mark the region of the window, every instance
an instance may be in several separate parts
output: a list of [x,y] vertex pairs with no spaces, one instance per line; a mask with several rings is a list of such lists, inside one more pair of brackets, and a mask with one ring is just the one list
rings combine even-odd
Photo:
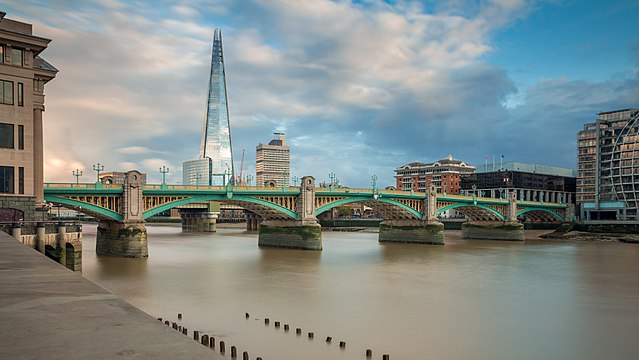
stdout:
[[4,63],[4,46],[2,45],[0,45],[0,63]]
[[7,148],[14,149],[14,125],[12,124],[0,123],[0,148]]
[[18,184],[19,190],[19,194],[24,194],[24,167],[19,167],[19,171],[18,178],[19,182]]
[[24,126],[22,125],[18,125],[18,149],[20,150],[24,150]]
[[12,64],[15,65],[22,66],[23,64],[23,50],[21,49],[12,48]]
[[1,104],[13,105],[14,102],[13,97],[13,83],[12,81],[8,81],[0,80],[0,104]]
[[0,166],[0,193],[14,194],[14,168],[7,166]]
[[18,89],[17,87],[18,93],[18,106],[24,106],[24,84],[22,83],[18,83]]

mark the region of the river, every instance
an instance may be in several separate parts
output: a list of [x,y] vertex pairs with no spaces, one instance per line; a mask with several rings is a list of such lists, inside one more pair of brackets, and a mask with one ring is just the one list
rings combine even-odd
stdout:
[[[177,313],[183,313],[182,325],[225,341],[228,358],[230,345],[236,345],[240,354],[248,350],[251,360],[260,355],[264,360],[331,359],[365,359],[365,349],[373,349],[373,360],[390,353],[390,359],[433,359],[442,360],[637,359],[639,353],[639,244],[547,241],[535,239],[539,232],[528,232],[526,242],[461,240],[459,231],[446,231],[446,245],[379,244],[375,233],[323,232],[323,252],[257,248],[257,234],[238,228],[220,228],[213,234],[182,233],[178,226],[148,226],[149,259],[127,259],[95,256],[95,225],[84,225],[83,276],[89,279],[153,316],[177,321]],[[298,326],[304,332],[299,337],[294,333]],[[346,341],[346,348],[339,349],[339,341]],[[283,331],[284,324],[290,324],[291,331]],[[282,327],[275,328],[274,321],[281,321]],[[307,338],[308,331],[314,332],[314,339]],[[270,318],[270,325],[264,325],[264,317]],[[325,342],[327,336],[332,336],[332,343]]]

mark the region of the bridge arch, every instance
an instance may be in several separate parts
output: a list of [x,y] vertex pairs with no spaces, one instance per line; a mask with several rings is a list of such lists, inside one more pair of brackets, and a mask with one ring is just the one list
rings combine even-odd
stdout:
[[488,219],[495,220],[496,217],[499,221],[504,221],[506,217],[500,213],[496,210],[487,206],[481,204],[463,203],[456,203],[444,207],[437,210],[436,215],[439,215],[448,210],[455,209],[468,217],[472,220],[476,220],[472,217],[478,217],[478,215],[483,215],[483,217]]
[[189,197],[164,204],[144,212],[143,217],[147,219],[152,216],[175,207],[192,203],[206,201],[217,201],[230,204],[240,205],[259,215],[267,218],[275,212],[281,214],[281,217],[288,219],[297,219],[297,215],[294,211],[270,202],[256,198],[248,196],[235,195],[230,198],[225,195],[202,195]]
[[[423,217],[421,213],[405,204],[392,199],[381,197],[377,198],[358,196],[360,197],[349,197],[335,201],[320,207],[315,210],[315,217],[334,208],[350,203],[359,202],[363,203],[368,206],[377,208],[383,216],[385,211],[386,212],[392,211],[389,209],[395,208],[405,213],[409,217],[419,219],[421,220]],[[380,207],[383,204],[388,205]]]
[[517,212],[517,216],[524,216],[528,215],[530,217],[534,219],[542,219],[551,217],[559,221],[564,221],[564,217],[558,213],[550,209],[527,208]]
[[89,203],[73,199],[59,196],[45,195],[45,200],[52,203],[64,205],[72,208],[77,211],[94,217],[101,220],[111,220],[122,221],[123,217],[120,213]]

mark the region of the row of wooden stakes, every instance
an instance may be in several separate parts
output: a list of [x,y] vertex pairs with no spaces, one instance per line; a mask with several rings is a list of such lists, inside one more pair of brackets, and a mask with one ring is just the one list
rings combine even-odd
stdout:
[[[372,349],[366,349],[365,354],[367,358],[372,358]],[[346,341],[339,341],[339,348],[346,348]],[[390,354],[382,354],[382,360],[390,360]],[[308,332],[307,335],[309,339],[314,339],[314,332]],[[274,321],[275,328],[280,328],[281,324],[280,321]],[[290,328],[289,324],[284,324],[284,332],[288,332]],[[296,334],[301,336],[302,332],[302,328],[296,328]],[[264,322],[265,326],[270,324],[270,319],[265,317]],[[327,344],[332,342],[332,337],[327,335],[326,340]],[[250,318],[250,314],[245,312],[245,318],[248,319]]]

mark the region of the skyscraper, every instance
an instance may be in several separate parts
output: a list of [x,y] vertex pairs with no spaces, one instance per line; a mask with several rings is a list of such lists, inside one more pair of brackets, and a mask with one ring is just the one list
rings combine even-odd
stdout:
[[221,29],[215,29],[214,33],[206,112],[199,159],[186,161],[183,164],[183,183],[193,185],[223,185],[232,180],[234,171],[233,165],[229,115],[223,53]]

